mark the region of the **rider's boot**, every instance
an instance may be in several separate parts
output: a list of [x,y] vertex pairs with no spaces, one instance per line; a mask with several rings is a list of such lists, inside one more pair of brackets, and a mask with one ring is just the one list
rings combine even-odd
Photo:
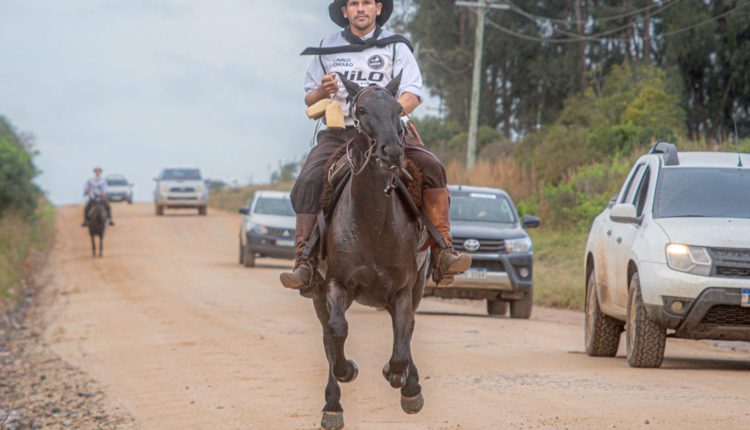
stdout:
[[303,252],[307,244],[311,234],[316,224],[317,218],[317,214],[296,214],[296,261],[292,272],[285,272],[280,275],[280,281],[284,287],[292,289],[300,289],[310,284],[313,269],[306,255]]
[[450,196],[447,188],[441,188],[439,189],[427,189],[423,191],[423,203],[427,216],[435,226],[442,237],[444,242],[444,246],[437,245],[432,248],[434,255],[437,255],[433,272],[433,279],[438,287],[446,286],[454,281],[454,276],[465,272],[471,265],[472,259],[470,255],[457,252],[453,249],[452,240],[450,233]]

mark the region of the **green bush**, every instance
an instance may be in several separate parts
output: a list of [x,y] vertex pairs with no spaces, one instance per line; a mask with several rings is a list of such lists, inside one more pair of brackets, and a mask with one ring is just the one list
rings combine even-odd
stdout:
[[0,216],[12,211],[25,216],[31,216],[35,209],[41,193],[33,181],[38,172],[33,163],[33,154],[18,136],[10,125],[4,118],[0,117]]
[[680,91],[663,70],[648,66],[616,66],[605,78],[602,88],[595,91],[591,89],[567,98],[563,111],[555,123],[527,136],[518,145],[516,156],[520,157],[524,165],[533,166],[540,181],[558,185],[580,166],[596,162],[601,162],[648,147],[654,141],[660,140],[675,141],[686,135],[685,113],[681,106]]
[[609,163],[597,163],[579,168],[571,178],[557,185],[547,183],[541,187],[538,206],[545,221],[545,225],[558,229],[567,228],[582,230],[588,228],[595,217],[600,213],[610,200],[619,190],[630,168],[630,159],[622,158]]

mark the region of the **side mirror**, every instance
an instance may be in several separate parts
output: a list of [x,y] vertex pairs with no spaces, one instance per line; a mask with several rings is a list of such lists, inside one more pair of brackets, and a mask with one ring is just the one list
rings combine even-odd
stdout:
[[239,209],[239,213],[244,215],[248,215],[249,213],[249,209],[248,207],[244,207]]
[[522,224],[525,229],[532,228],[536,228],[540,227],[541,223],[541,221],[539,217],[528,215],[524,215]]
[[638,217],[637,214],[636,207],[632,204],[624,203],[620,203],[615,205],[610,212],[610,218],[613,222],[631,224],[636,224],[640,225],[642,222],[642,217]]

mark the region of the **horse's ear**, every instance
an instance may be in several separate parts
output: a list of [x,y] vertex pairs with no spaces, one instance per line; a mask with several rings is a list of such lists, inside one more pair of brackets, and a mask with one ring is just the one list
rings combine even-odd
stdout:
[[348,92],[351,98],[353,97],[363,89],[356,83],[347,79],[342,73],[338,73],[339,78]]
[[400,86],[402,78],[403,70],[397,75],[397,76],[386,85],[386,89],[394,95],[394,97],[397,96]]

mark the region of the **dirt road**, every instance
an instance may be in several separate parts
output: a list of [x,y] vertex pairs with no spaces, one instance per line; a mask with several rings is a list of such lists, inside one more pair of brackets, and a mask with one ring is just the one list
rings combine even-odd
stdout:
[[[140,429],[317,429],[327,374],[320,327],[309,301],[281,287],[276,279],[288,261],[262,260],[258,269],[246,269],[237,264],[238,216],[213,211],[207,218],[178,213],[156,218],[150,205],[118,206],[114,208],[119,224],[108,231],[104,260],[92,260],[84,230],[79,227],[80,207],[59,208],[58,242],[50,262],[58,297],[51,309],[46,339],[62,358],[97,379],[112,401],[132,414]],[[389,387],[380,374],[391,350],[391,326],[386,313],[355,306],[349,311],[350,333],[347,349],[361,370],[356,382],[342,387],[347,429],[399,429],[696,428],[748,428],[750,421],[750,352],[714,347],[712,343],[669,340],[663,369],[650,370],[630,369],[624,358],[594,359],[583,354],[582,313],[537,308],[531,321],[485,318],[483,302],[449,302],[427,299],[418,317],[413,349],[422,377],[426,406],[419,416],[406,416],[399,407],[399,393]]]

